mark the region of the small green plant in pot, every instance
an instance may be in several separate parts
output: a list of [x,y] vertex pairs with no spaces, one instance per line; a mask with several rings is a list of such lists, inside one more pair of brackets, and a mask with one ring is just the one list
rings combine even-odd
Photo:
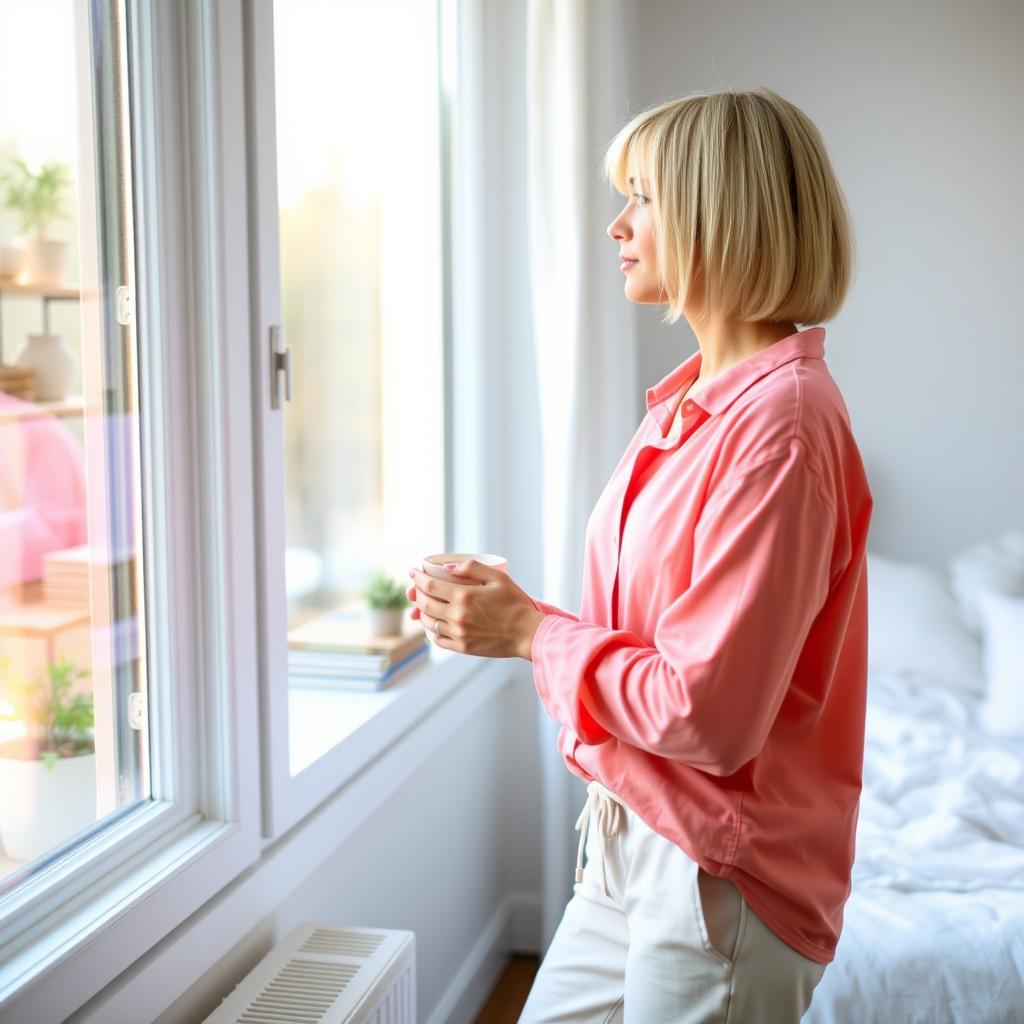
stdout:
[[363,589],[362,595],[368,607],[369,630],[373,635],[382,636],[396,635],[402,633],[403,614],[409,603],[405,595],[405,586],[386,573],[378,572]]
[[28,682],[11,672],[7,658],[0,665],[0,721],[19,722],[25,727],[25,735],[0,744],[0,791],[5,794],[0,806],[0,840],[7,855],[18,860],[32,860],[95,822],[96,788],[93,696],[72,691],[75,681],[90,674],[63,655],[56,662],[46,666],[45,672]]
[[27,250],[26,275],[30,283],[54,287],[63,284],[67,262],[67,242],[47,238],[47,229],[57,220],[69,217],[64,208],[67,188],[72,184],[68,165],[56,161],[43,164],[34,172],[23,159],[12,157],[8,169],[0,174],[0,185],[4,186],[3,204],[19,216]]

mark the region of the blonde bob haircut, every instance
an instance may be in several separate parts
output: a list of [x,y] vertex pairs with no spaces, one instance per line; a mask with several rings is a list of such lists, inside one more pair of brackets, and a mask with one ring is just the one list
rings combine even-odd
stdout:
[[613,187],[625,196],[637,191],[651,200],[657,258],[657,274],[670,307],[662,322],[673,324],[683,315],[697,273],[703,276],[700,321],[705,322],[713,311],[744,321],[773,321],[809,325],[832,319],[843,305],[853,270],[853,239],[847,207],[817,128],[802,111],[765,86],[745,90],[690,95],[644,109],[620,129],[604,154],[604,172]]

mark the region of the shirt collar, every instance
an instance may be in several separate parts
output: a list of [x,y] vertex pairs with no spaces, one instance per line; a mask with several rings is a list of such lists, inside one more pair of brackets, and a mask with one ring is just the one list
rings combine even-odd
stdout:
[[[811,327],[781,339],[739,362],[701,386],[691,401],[713,415],[721,413],[744,391],[762,377],[783,364],[799,358],[824,358],[824,327]],[[655,385],[646,390],[647,408],[665,430],[676,408],[669,401],[677,396],[682,388],[698,376],[701,364],[701,353],[699,349]]]

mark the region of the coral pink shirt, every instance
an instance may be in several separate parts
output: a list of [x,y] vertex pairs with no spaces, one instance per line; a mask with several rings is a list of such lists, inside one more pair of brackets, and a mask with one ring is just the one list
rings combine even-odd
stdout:
[[712,874],[731,879],[763,922],[802,955],[825,964],[833,959],[849,894],[862,778],[867,672],[866,545],[873,500],[843,398],[824,361],[824,328],[814,326],[779,340],[709,380],[684,402],[681,434],[667,438],[680,394],[701,371],[698,350],[646,393],[648,411],[591,513],[586,530],[581,615],[535,601],[545,614],[534,635],[531,651],[535,686],[548,713],[561,724],[558,749],[575,775],[604,784],[648,824]]

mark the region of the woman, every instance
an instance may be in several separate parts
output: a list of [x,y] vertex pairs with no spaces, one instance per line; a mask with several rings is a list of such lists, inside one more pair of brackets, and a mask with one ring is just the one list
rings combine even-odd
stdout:
[[523,1010],[522,1022],[797,1022],[837,947],[850,884],[861,779],[866,689],[866,543],[873,502],[844,401],[824,362],[824,329],[814,325],[838,313],[851,280],[852,242],[845,204],[818,132],[803,113],[769,89],[759,89],[689,96],[641,112],[620,131],[606,154],[606,172],[628,201],[607,232],[616,243],[630,301],[669,304],[667,323],[686,316],[700,348],[646,393],[648,414],[616,467],[588,522],[581,616],[529,598],[508,576],[473,562],[449,568],[466,583],[435,580],[413,571],[415,611],[444,648],[485,656],[531,659],[536,689],[549,714],[562,723],[558,746],[568,768],[590,784],[578,825],[589,856]]

